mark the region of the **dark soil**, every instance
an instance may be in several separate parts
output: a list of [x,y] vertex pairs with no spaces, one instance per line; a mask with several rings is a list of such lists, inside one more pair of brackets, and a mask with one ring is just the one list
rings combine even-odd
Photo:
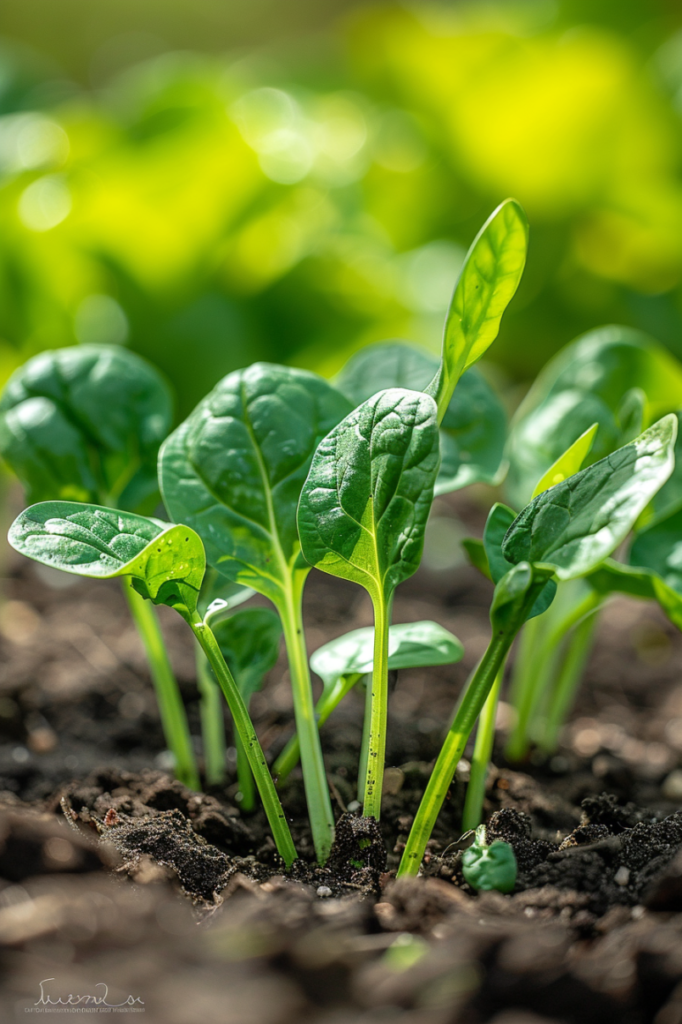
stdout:
[[[682,637],[653,607],[619,600],[606,611],[580,699],[557,756],[511,768],[497,750],[485,800],[489,835],[513,844],[520,871],[513,894],[473,893],[461,875],[460,820],[468,763],[463,759],[428,850],[423,878],[395,881],[395,868],[459,689],[486,644],[489,585],[468,568],[419,574],[400,589],[394,608],[395,622],[432,618],[454,631],[466,644],[461,665],[399,674],[391,698],[384,810],[380,826],[356,815],[356,773],[363,695],[352,693],[324,729],[323,746],[338,816],[336,845],[326,868],[315,867],[298,772],[294,773],[281,794],[301,858],[286,877],[261,814],[240,815],[234,771],[225,787],[197,795],[169,777],[160,724],[140,645],[116,584],[72,582],[8,556],[0,629],[0,957],[3,1021],[31,1012],[73,1012],[76,995],[108,996],[154,1024],[379,1024],[393,1020],[411,1024],[540,1024],[544,1021],[682,1024],[682,702]],[[313,573],[305,595],[309,648],[372,620],[370,605],[359,589]],[[292,718],[286,667],[282,660],[251,707],[267,755],[274,758],[290,735]],[[195,736],[200,733],[192,645],[182,620],[160,610]],[[477,524],[481,513],[459,500],[459,514]],[[81,1001],[82,1012],[104,1009]]]

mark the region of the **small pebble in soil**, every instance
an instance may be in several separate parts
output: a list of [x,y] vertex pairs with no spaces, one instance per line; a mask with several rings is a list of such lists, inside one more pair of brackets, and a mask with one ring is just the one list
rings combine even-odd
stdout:
[[328,886],[322,885],[317,888],[316,893],[317,891],[317,896],[323,898],[332,896],[332,890]]
[[615,872],[614,879],[615,883],[620,886],[627,886],[630,879],[630,870],[626,866],[622,866]]

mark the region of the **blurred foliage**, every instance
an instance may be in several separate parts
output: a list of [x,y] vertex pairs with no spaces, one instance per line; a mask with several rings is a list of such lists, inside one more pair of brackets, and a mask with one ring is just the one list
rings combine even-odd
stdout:
[[[531,221],[531,250],[526,274],[490,356],[514,379],[528,378],[565,342],[587,328],[613,320],[647,330],[682,356],[682,9],[653,0],[511,0],[433,5],[293,4],[288,40],[272,44],[284,17],[275,5],[259,0],[246,24],[224,14],[232,5],[197,3],[107,5],[97,32],[82,0],[50,0],[26,6],[11,0],[0,13],[0,253],[0,378],[29,355],[48,347],[95,342],[126,343],[164,369],[179,394],[179,412],[184,415],[222,374],[259,358],[293,363],[333,374],[353,350],[386,337],[405,337],[438,351],[443,316],[465,248],[488,213],[508,194],[520,199]],[[227,56],[215,52],[239,44],[242,50]],[[59,28],[54,9],[71,15]]]

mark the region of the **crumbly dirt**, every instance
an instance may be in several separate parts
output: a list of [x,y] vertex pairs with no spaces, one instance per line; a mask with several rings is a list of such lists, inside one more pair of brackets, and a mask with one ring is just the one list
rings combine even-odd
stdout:
[[[484,807],[490,836],[512,843],[520,870],[513,894],[473,893],[461,875],[460,819],[468,765],[463,759],[428,849],[422,878],[395,880],[395,870],[456,695],[486,644],[489,585],[468,568],[419,574],[398,590],[394,621],[434,618],[462,638],[467,654],[460,665],[401,674],[392,680],[384,809],[380,825],[358,816],[355,806],[363,695],[352,692],[325,728],[322,741],[337,817],[336,845],[325,869],[315,865],[298,770],[281,790],[300,858],[286,874],[261,813],[241,815],[233,761],[226,785],[196,794],[170,777],[153,692],[120,589],[114,583],[73,583],[7,555],[0,625],[0,998],[3,1022],[37,1011],[71,1014],[77,993],[83,1013],[107,1009],[85,999],[109,989],[108,1003],[127,1003],[109,1012],[142,1012],[153,1024],[385,1024],[541,1024],[545,1021],[682,1024],[682,636],[648,605],[618,600],[606,612],[577,707],[554,758],[510,766],[496,747]],[[313,573],[305,595],[309,648],[372,620],[368,600],[356,587]],[[274,758],[291,733],[292,714],[286,667],[282,659],[251,706],[267,757]],[[200,733],[191,639],[180,619],[162,608],[163,624],[195,736]],[[458,513],[476,528],[482,518],[472,499],[457,499]]]

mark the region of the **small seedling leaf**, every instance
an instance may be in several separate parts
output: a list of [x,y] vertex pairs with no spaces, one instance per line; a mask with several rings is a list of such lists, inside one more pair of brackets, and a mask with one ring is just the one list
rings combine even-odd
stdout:
[[591,449],[599,424],[594,423],[564,452],[539,480],[532,494],[533,498],[578,472],[583,464]]
[[551,565],[559,579],[566,580],[585,575],[611,554],[626,537],[640,513],[668,478],[673,468],[677,421],[675,415],[668,415],[649,428],[639,438],[538,496],[524,509],[511,526],[502,545],[503,555],[512,563],[529,562]]

